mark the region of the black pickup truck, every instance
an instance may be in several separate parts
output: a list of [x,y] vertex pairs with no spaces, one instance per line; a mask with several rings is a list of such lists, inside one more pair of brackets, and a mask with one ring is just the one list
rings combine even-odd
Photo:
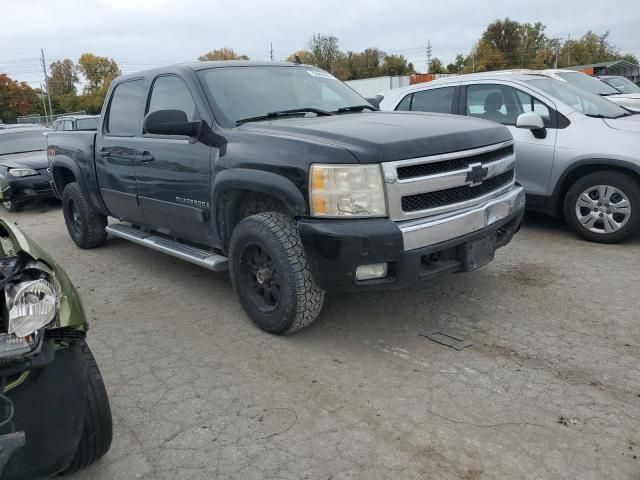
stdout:
[[[109,88],[97,132],[52,132],[48,137],[48,153],[54,188],[63,201],[63,210],[69,233],[79,248],[95,248],[105,243],[108,233],[218,271],[229,269],[233,286],[248,316],[262,329],[277,334],[291,333],[311,323],[320,312],[326,292],[402,287],[437,273],[470,271],[491,261],[497,248],[509,242],[520,226],[524,207],[524,191],[515,181],[513,140],[506,127],[488,121],[441,114],[382,112],[333,76],[315,67],[291,63],[203,62],[166,67],[118,77]],[[107,223],[107,217],[116,217],[121,223]]]

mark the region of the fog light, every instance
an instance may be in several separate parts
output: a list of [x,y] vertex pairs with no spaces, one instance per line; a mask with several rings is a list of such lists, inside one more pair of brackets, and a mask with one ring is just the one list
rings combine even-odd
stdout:
[[387,275],[387,263],[379,263],[377,264],[361,265],[357,267],[356,272],[356,280],[367,280],[371,279],[382,278]]

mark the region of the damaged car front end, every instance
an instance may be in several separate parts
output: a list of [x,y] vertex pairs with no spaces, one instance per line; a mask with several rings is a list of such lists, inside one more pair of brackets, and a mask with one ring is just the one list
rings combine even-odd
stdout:
[[85,341],[88,326],[78,294],[64,271],[36,244],[16,228],[0,219],[0,478],[32,478],[76,471],[97,460],[109,449],[112,434],[111,415],[105,388],[98,368]]

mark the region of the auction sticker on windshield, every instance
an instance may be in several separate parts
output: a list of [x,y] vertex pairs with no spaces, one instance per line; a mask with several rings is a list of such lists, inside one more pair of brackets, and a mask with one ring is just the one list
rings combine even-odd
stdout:
[[314,77],[317,77],[330,79],[337,80],[334,76],[324,71],[318,70],[307,70],[307,73]]

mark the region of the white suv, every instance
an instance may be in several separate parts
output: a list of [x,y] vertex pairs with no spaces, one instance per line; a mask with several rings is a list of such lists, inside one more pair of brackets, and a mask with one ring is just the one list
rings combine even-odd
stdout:
[[528,209],[542,211],[554,216],[564,215],[566,222],[582,237],[591,241],[606,243],[620,242],[640,231],[640,117],[600,96],[589,93],[566,82],[558,81],[541,74],[498,73],[462,75],[387,91],[380,103],[381,109],[388,110],[446,113],[477,117],[507,125],[516,143],[517,180],[526,188]]

